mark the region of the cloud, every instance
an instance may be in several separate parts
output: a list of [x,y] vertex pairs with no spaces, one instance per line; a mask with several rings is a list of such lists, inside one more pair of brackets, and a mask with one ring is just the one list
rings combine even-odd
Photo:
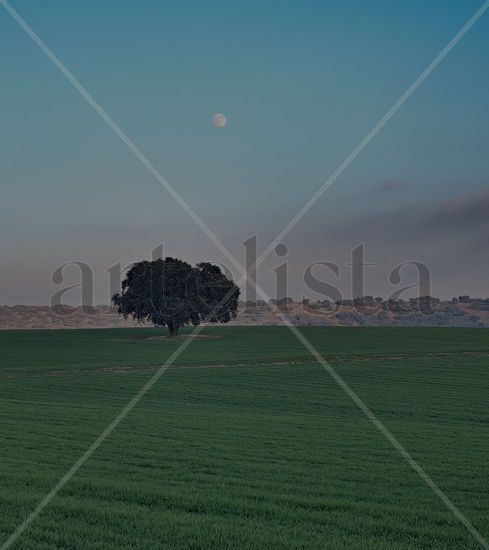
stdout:
[[473,227],[482,224],[489,224],[489,190],[481,192],[462,195],[445,201],[437,211],[436,219],[442,223],[447,222],[459,226]]
[[[423,250],[427,257],[451,257],[463,250],[464,259],[469,250],[479,249],[489,242],[489,190],[477,193],[467,193],[442,200],[432,200],[421,203],[388,208],[381,208],[357,218],[329,225],[322,220],[311,225],[308,238],[311,244],[325,239],[325,235],[335,235],[336,248],[343,249],[350,247],[356,243],[362,242],[390,254],[394,252],[407,256],[415,256]],[[328,244],[331,249],[334,244]]]
[[368,216],[358,222],[367,232],[371,230],[381,232],[387,232],[387,236],[400,235],[406,238],[427,234],[438,234],[443,238],[450,239],[453,234],[463,235],[469,240],[480,240],[482,231],[489,230],[489,189],[483,192],[473,193],[467,193],[452,197],[440,202],[428,202],[424,204],[405,206]]
[[401,180],[387,180],[381,184],[379,189],[382,191],[391,191],[400,190],[405,188],[408,187],[408,183],[405,182]]

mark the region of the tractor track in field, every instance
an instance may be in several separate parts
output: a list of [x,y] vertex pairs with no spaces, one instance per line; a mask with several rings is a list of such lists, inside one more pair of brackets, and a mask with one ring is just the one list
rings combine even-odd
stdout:
[[[400,361],[408,359],[437,358],[460,358],[467,357],[478,358],[489,357],[489,351],[462,351],[458,352],[429,352],[388,354],[384,355],[374,354],[338,355],[324,355],[326,359],[334,365],[342,366],[351,363],[366,363],[388,361]],[[72,368],[42,371],[38,372],[0,371],[0,379],[43,377],[53,377],[73,375],[89,375],[135,373],[142,373],[156,370],[162,365],[149,365],[145,366],[124,366],[81,368]],[[265,360],[253,362],[221,363],[215,364],[181,364],[173,365],[171,369],[201,369],[224,368],[241,368],[261,366],[279,366],[310,365],[316,362],[309,356],[301,356],[289,360],[277,361],[269,361]]]
[[[148,365],[146,366],[124,366],[110,367],[90,368],[68,369],[55,370],[40,372],[34,372],[22,373],[18,371],[0,372],[0,378],[26,378],[48,376],[54,377],[68,375],[89,375],[96,374],[146,372],[159,369],[162,365]],[[279,361],[262,361],[255,363],[249,363],[205,364],[186,364],[172,365],[171,369],[195,369],[218,368],[235,368],[252,367],[257,365],[268,366],[280,366],[293,365],[306,362],[310,363],[310,357],[305,360]]]

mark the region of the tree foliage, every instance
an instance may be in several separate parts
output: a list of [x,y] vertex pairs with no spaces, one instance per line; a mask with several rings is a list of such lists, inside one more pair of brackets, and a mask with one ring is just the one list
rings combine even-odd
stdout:
[[130,316],[139,322],[147,321],[155,325],[168,327],[170,336],[176,336],[180,327],[192,324],[197,327],[201,322],[224,323],[236,317],[238,308],[239,288],[226,277],[219,267],[206,262],[198,264],[194,267],[179,259],[168,257],[163,260],[144,261],[134,264],[128,272],[122,284],[121,292],[112,297],[113,303],[118,307],[118,312],[126,318]]

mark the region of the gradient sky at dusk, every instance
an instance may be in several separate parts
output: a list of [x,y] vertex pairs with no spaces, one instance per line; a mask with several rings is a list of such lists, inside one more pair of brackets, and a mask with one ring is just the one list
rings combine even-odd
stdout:
[[[13,6],[240,261],[244,261],[242,242],[255,233],[263,250],[481,5],[482,1],[326,1],[322,2],[126,1],[84,2],[12,0]],[[0,7],[0,178],[2,197],[0,204],[0,304],[46,304],[57,287],[50,278],[57,266],[75,259],[94,266],[97,302],[108,302],[107,267],[150,257],[151,249],[163,241],[166,253],[194,262],[205,259],[223,261],[221,253],[99,117],[4,9]],[[368,269],[366,293],[386,295],[392,290],[386,279],[388,271],[404,260],[424,261],[432,270],[434,295],[446,297],[462,294],[489,296],[489,15],[488,11],[421,87],[289,235],[290,294],[297,297],[303,292],[302,273],[311,262],[328,260],[340,264],[346,277],[341,288],[347,296],[349,250],[364,241],[368,260],[378,266]],[[272,255],[263,267],[260,283],[273,295],[271,268],[285,260]],[[228,117],[227,128],[215,129],[211,117],[219,111]],[[78,279],[73,267],[66,282]]]

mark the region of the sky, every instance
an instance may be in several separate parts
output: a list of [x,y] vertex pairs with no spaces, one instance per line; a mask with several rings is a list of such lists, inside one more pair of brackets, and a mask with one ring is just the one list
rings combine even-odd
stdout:
[[[481,5],[482,1],[295,1],[127,1],[83,2],[14,0],[10,3],[239,261],[244,262],[243,242],[255,235],[262,251],[332,173]],[[489,10],[286,237],[287,256],[271,255],[259,270],[259,283],[272,298],[276,294],[274,268],[287,261],[289,296],[321,298],[304,287],[304,272],[313,262],[334,262],[340,267],[340,280],[321,266],[314,267],[317,278],[336,284],[346,298],[351,294],[351,250],[363,243],[366,261],[365,294],[387,296],[397,288],[389,282],[389,273],[402,262],[421,261],[430,268],[433,295],[447,298],[460,295],[489,296],[489,70]],[[202,260],[230,263],[4,9],[0,7],[0,304],[49,304],[54,293],[81,280],[78,267],[66,265],[61,282],[52,280],[55,269],[70,262],[83,262],[93,270],[95,303],[107,303],[110,295],[108,268],[148,258],[155,247],[163,243],[165,253],[194,263]],[[227,127],[217,129],[211,122],[215,112],[227,115]],[[79,288],[63,295],[67,304],[80,302]],[[416,282],[416,272],[406,265],[404,283]]]

